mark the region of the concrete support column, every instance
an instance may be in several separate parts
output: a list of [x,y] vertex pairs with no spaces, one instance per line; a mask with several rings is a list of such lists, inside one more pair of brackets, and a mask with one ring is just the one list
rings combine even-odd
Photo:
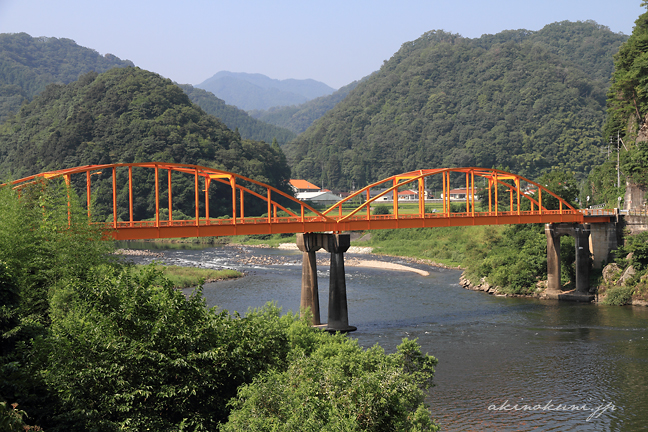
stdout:
[[618,249],[617,234],[617,225],[613,222],[608,223],[598,223],[590,225],[590,237],[589,244],[592,255],[592,264],[593,268],[599,269],[611,261],[610,256],[610,251]]
[[[299,250],[303,252],[302,273],[302,283],[300,307],[302,316],[306,308],[309,308],[312,314],[312,324],[321,326],[329,331],[349,332],[357,329],[353,326],[348,325],[348,314],[344,262],[344,254],[350,246],[350,234],[298,233],[296,242]],[[331,254],[328,313],[328,322],[325,326],[321,324],[320,319],[316,259],[315,252],[322,248]]]
[[350,246],[350,234],[331,234],[329,238],[327,251],[331,253],[330,268],[329,299],[328,314],[328,321],[327,330],[347,332],[356,330],[356,327],[349,326],[348,321],[348,314],[344,262],[344,254]]
[[[580,224],[554,223],[556,224],[545,224],[545,232],[547,239],[547,265],[548,279],[547,290],[545,295],[550,298],[555,298],[559,300],[578,301],[590,301],[594,298],[589,292],[590,251],[589,246],[590,228],[590,224]],[[560,236],[569,235],[575,237],[576,275],[576,285],[575,290],[563,293],[560,281]]]
[[561,273],[560,250],[560,236],[555,229],[554,224],[545,224],[545,233],[547,240],[547,291],[561,291]]
[[590,255],[589,245],[590,229],[590,224],[583,224],[574,226],[575,236],[576,260],[575,264],[576,268],[576,292],[582,294],[589,295],[589,283],[590,263],[589,259]]
[[297,233],[297,243],[299,250],[303,252],[302,271],[301,299],[300,304],[300,313],[303,318],[306,309],[310,309],[312,316],[312,325],[321,325],[320,316],[319,299],[317,275],[316,251],[321,248],[318,241],[317,234],[311,233]]

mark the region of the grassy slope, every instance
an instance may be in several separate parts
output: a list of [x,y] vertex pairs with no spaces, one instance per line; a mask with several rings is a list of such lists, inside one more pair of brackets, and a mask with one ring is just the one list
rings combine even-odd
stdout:
[[429,228],[376,231],[371,232],[371,240],[362,245],[374,247],[374,253],[417,258],[431,261],[453,267],[463,266],[469,255],[468,250],[484,243],[485,239],[503,231],[504,226],[471,226],[465,227]]

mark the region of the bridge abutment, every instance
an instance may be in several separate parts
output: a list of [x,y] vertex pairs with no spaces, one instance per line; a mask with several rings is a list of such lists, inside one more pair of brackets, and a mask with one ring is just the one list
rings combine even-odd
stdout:
[[[312,315],[312,324],[321,326],[328,331],[337,331],[344,332],[353,331],[357,328],[349,325],[344,263],[344,254],[350,246],[350,234],[297,233],[297,246],[303,253],[301,301],[302,315],[305,308],[310,308]],[[322,325],[320,321],[317,275],[315,252],[322,248],[331,254],[330,271],[328,313],[328,323]]]
[[[554,223],[545,225],[545,234],[547,238],[547,290],[545,295],[550,298],[555,298],[560,300],[583,301],[589,301],[593,300],[593,295],[589,293],[590,251],[590,237],[591,229],[589,224]],[[561,283],[560,237],[565,235],[569,235],[575,238],[576,274],[576,285],[575,290],[563,293]]]
[[610,253],[618,248],[619,240],[619,236],[617,223],[613,222],[607,223],[598,223],[590,225],[590,249],[592,256],[592,267],[598,269],[602,268],[611,261]]

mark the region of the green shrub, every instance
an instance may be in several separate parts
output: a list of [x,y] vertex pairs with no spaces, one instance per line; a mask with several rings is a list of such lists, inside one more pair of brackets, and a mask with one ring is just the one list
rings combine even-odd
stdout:
[[316,345],[307,344],[308,350],[296,349],[291,363],[286,371],[272,370],[257,377],[252,384],[242,386],[239,390],[237,399],[230,402],[233,410],[222,431],[292,431],[297,432],[348,431],[438,431],[423,403],[425,392],[431,386],[436,358],[421,354],[419,346],[413,341],[403,340],[396,354],[386,355],[378,345],[364,351],[356,341],[340,335],[334,336],[323,335]]
[[61,397],[61,405],[50,419],[49,431],[123,430],[134,431],[146,430],[169,431],[184,427],[188,430],[216,430],[218,423],[227,419],[227,401],[234,396],[239,385],[250,382],[260,372],[270,368],[283,368],[290,348],[287,333],[290,322],[280,320],[278,308],[270,306],[241,317],[207,308],[199,289],[187,299],[151,266],[139,272],[97,268],[88,282],[70,285],[67,291],[59,291],[53,300],[51,336],[36,342],[35,349],[41,361],[34,366],[50,388]]
[[609,305],[621,306],[630,303],[631,301],[634,288],[633,286],[620,286],[611,288],[606,291],[606,297],[603,303]]
[[374,215],[386,215],[391,214],[391,209],[386,205],[378,205],[373,208],[372,213]]

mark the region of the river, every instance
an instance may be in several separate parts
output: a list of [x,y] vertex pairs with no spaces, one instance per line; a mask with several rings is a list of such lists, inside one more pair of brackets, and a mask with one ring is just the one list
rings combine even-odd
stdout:
[[[439,359],[434,386],[427,399],[431,411],[443,431],[525,431],[534,429],[548,431],[648,431],[648,307],[612,307],[530,299],[497,297],[461,288],[458,283],[460,271],[413,265],[429,272],[429,276],[406,272],[354,267],[346,267],[349,323],[359,329],[350,335],[366,348],[377,343],[391,353],[404,337],[416,338],[424,351]],[[161,260],[169,264],[238,269],[247,273],[244,278],[204,285],[204,295],[208,305],[241,312],[273,300],[286,311],[298,311],[301,279],[301,254],[296,251],[227,246],[197,250],[164,250]],[[328,268],[320,266],[318,270],[322,321],[327,321]],[[376,259],[411,265],[401,260],[363,255],[363,259]]]

